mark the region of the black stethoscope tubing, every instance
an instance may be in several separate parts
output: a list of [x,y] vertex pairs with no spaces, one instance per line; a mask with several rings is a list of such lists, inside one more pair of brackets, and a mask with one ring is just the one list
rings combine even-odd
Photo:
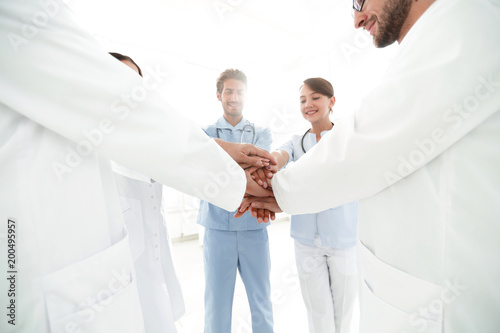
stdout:
[[[304,139],[307,134],[312,129],[308,129],[303,135],[301,139],[301,147],[304,153],[306,153],[306,151],[304,147]],[[331,122],[333,128],[334,125],[334,124],[335,123]]]

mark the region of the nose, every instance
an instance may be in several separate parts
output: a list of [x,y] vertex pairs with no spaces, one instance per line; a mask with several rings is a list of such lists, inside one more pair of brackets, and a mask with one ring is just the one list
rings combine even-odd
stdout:
[[354,26],[356,29],[361,28],[365,25],[367,19],[367,15],[362,11],[360,12],[355,10],[354,13]]

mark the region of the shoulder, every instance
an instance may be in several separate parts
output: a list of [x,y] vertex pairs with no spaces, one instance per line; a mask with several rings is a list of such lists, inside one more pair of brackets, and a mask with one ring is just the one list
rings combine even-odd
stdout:
[[301,144],[302,139],[304,134],[294,134],[294,136],[293,134],[287,142],[286,140],[286,144],[293,147],[298,146],[302,145]]
[[255,124],[256,123],[250,123],[251,127],[252,125],[255,130],[257,136],[258,135],[262,135],[271,136],[271,132],[269,128]]
[[218,134],[216,133],[217,129],[216,124],[212,124],[204,126],[203,125],[202,129],[206,134],[212,137],[214,137]]
[[291,137],[290,141],[294,143],[299,142],[300,142],[302,138],[305,135],[303,134],[295,134]]
[[288,152],[289,153],[293,153],[297,146],[300,146],[301,136],[301,135],[296,134],[298,135],[291,135],[293,136],[289,139],[285,141],[280,145],[279,146],[278,150],[284,150]]

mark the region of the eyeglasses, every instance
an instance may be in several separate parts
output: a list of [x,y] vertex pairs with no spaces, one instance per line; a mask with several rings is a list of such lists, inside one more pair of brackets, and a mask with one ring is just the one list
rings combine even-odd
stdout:
[[353,0],[353,9],[359,12],[361,11],[364,4],[365,0]]

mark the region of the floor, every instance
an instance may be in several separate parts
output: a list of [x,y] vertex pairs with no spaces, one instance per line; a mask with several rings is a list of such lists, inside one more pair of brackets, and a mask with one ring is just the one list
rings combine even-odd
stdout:
[[[287,217],[281,217],[278,222],[273,222],[268,228],[270,242],[271,262],[271,281],[274,322],[274,329],[275,333],[308,332],[306,310],[302,300],[294,257],[293,241],[289,236],[289,222]],[[178,275],[182,285],[186,308],[186,314],[176,322],[178,333],[202,333],[204,312],[203,302],[204,286],[202,247],[197,239],[187,241],[173,242],[173,253]],[[244,287],[238,275],[233,306],[232,333],[252,333],[249,308]],[[352,333],[358,332],[359,309],[355,309]]]

